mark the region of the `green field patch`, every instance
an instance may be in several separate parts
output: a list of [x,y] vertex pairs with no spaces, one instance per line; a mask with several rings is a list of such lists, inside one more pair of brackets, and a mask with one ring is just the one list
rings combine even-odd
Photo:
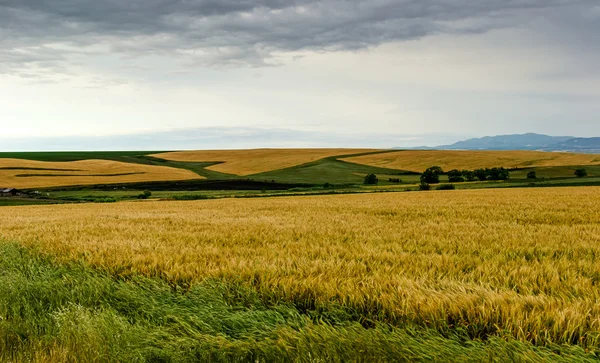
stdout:
[[20,362],[37,361],[151,362],[313,362],[392,361],[402,362],[457,361],[471,362],[488,361],[591,361],[596,357],[577,346],[557,345],[538,347],[501,336],[491,336],[484,341],[470,339],[464,330],[450,330],[444,334],[410,325],[395,327],[372,321],[362,320],[360,315],[335,305],[319,310],[301,308],[293,301],[270,304],[253,289],[234,282],[208,281],[192,286],[166,284],[163,280],[134,276],[124,280],[76,262],[61,265],[44,255],[21,247],[16,244],[0,243],[0,361]]
[[399,170],[375,167],[347,162],[339,160],[335,157],[329,157],[313,162],[289,168],[248,176],[256,180],[274,180],[278,182],[291,183],[304,183],[321,184],[328,183],[336,185],[358,185],[364,183],[364,175],[371,174],[393,174],[400,178],[406,175],[414,175],[414,173]]
[[12,198],[0,198],[0,207],[9,206],[35,205],[54,204],[60,203],[60,201],[45,199]]

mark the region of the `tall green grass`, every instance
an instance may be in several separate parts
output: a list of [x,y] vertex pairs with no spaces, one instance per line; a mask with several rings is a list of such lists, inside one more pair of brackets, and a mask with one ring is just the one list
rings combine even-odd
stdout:
[[14,244],[0,243],[0,361],[15,362],[42,361],[55,362],[276,362],[420,361],[592,361],[595,357],[587,354],[579,347],[567,346],[536,347],[507,338],[495,337],[484,342],[468,340],[466,334],[460,331],[445,335],[411,326],[393,327],[373,322],[359,324],[357,315],[332,306],[328,311],[301,311],[292,304],[266,305],[256,291],[233,284],[224,284],[214,280],[187,288],[169,285],[161,280],[136,277],[126,280],[118,279],[79,263],[59,265],[47,257]]

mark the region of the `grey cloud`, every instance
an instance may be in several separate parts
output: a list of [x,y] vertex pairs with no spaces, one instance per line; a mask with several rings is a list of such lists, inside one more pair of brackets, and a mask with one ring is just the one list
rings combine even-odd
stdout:
[[[388,42],[414,39],[437,33],[452,32],[480,32],[517,21],[522,13],[567,8],[587,9],[595,6],[596,0],[464,0],[460,1],[434,0],[160,0],[0,0],[0,72],[6,73],[7,69],[39,67],[44,68],[44,61],[58,67],[63,61],[74,62],[73,55],[86,56],[100,52],[136,56],[151,55],[176,56],[192,64],[213,65],[225,64],[263,66],[275,62],[271,59],[274,53],[305,50],[321,51],[356,50]],[[68,47],[56,47],[59,43]]]

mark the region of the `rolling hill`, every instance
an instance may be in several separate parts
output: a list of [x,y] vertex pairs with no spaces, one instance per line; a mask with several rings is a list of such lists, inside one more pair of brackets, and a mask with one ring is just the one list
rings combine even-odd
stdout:
[[250,150],[216,150],[194,151],[185,151],[162,153],[150,155],[152,157],[171,161],[184,162],[211,162],[215,164],[207,167],[205,168],[212,171],[240,176],[245,176],[268,172],[276,170],[288,168],[334,156],[339,156],[377,152],[381,150],[369,149],[252,149]]
[[89,185],[162,181],[176,181],[198,179],[202,179],[202,177],[188,170],[177,168],[129,163],[106,160],[84,160],[69,162],[49,162],[2,158],[0,162],[0,187],[7,188],[41,188],[76,185]]
[[454,150],[407,150],[350,157],[340,159],[344,161],[378,167],[421,172],[427,168],[436,165],[441,167],[445,170],[458,169],[470,169],[498,167],[516,168],[559,166],[582,165],[600,165],[600,156],[591,154],[556,153],[535,151],[517,151],[513,150],[503,151],[476,151]]

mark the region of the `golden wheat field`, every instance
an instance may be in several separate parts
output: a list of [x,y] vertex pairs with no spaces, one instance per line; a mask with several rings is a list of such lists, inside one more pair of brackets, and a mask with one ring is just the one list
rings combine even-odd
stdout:
[[600,187],[566,187],[534,189],[469,190],[248,199],[227,199],[186,202],[161,201],[43,206],[0,207],[0,231],[2,238],[33,246],[62,260],[82,260],[118,275],[144,274],[182,283],[192,283],[211,278],[239,281],[258,290],[262,295],[274,300],[317,305],[338,302],[368,316],[394,324],[409,322],[441,330],[450,327],[467,329],[471,335],[507,334],[534,343],[553,342],[597,346],[600,341]]
[[151,156],[171,161],[190,162],[219,162],[221,163],[206,168],[214,171],[242,176],[255,174],[287,168],[319,160],[327,157],[357,154],[378,151],[373,149],[253,149],[251,150],[221,150],[189,151],[171,152],[151,155]]
[[17,159],[0,159],[0,187],[29,188],[37,188],[74,185],[83,185],[156,181],[172,181],[194,179],[201,179],[202,177],[188,170],[160,166],[144,165],[105,160],[85,160],[69,162],[46,162]]
[[432,166],[439,166],[446,170],[456,169],[460,170],[498,167],[515,168],[584,165],[600,165],[600,155],[551,152],[527,151],[465,151],[443,150],[410,150],[351,157],[340,159],[348,162],[386,168],[420,172]]

